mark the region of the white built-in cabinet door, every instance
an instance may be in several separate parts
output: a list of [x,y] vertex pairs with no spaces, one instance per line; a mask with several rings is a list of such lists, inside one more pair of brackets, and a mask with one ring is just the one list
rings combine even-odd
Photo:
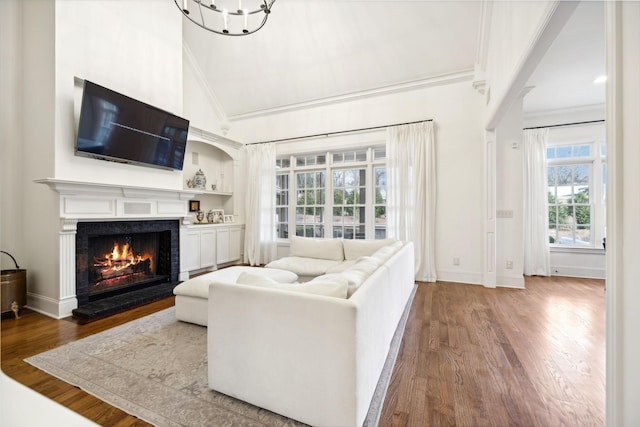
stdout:
[[231,261],[230,256],[229,246],[230,242],[230,233],[228,228],[220,229],[217,230],[217,260],[218,264],[225,263]]
[[214,266],[216,262],[216,234],[214,229],[205,230],[191,229],[187,232],[185,241],[186,249],[181,251],[186,260],[185,270],[191,271]]
[[186,237],[184,240],[184,245],[185,247],[181,249],[181,256],[184,260],[184,270],[189,271],[196,270],[200,268],[200,236],[201,234],[199,230],[190,230],[186,232]]
[[185,233],[181,237],[181,273],[203,269],[240,260],[242,256],[243,227],[240,225],[235,225],[225,226],[220,225],[218,226],[201,226],[189,227]]
[[217,260],[218,264],[241,260],[242,236],[242,227],[236,226],[231,226],[227,228],[221,228],[217,230]]
[[230,235],[229,242],[229,252],[230,260],[234,261],[241,259],[242,249],[242,227],[231,227],[229,231]]
[[216,232],[212,229],[207,230],[201,230],[200,247],[200,268],[211,267],[215,265],[216,261]]

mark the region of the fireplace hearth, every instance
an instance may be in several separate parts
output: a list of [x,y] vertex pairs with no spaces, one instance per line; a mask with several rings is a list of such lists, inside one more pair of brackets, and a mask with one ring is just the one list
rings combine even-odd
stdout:
[[73,315],[80,320],[89,321],[172,295],[172,290],[178,282],[179,266],[179,224],[177,220],[151,220],[141,221],[78,222],[76,237],[76,294],[79,307],[73,311]]

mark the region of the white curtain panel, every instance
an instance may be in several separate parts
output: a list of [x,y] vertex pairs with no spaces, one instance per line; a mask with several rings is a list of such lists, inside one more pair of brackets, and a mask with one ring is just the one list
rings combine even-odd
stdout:
[[548,196],[546,154],[546,145],[549,132],[548,128],[541,129],[530,129],[524,131],[523,151],[523,194],[524,204],[523,208],[524,214],[524,275],[550,276],[550,256],[548,236]]
[[422,122],[420,123],[389,127],[387,131],[387,220],[389,237],[413,242],[415,247],[415,279],[421,281],[436,282],[435,251],[435,224],[436,190],[435,149],[433,122]]
[[268,263],[276,258],[276,222],[275,205],[276,197],[275,193],[276,187],[276,153],[275,144],[271,143],[244,146],[246,150],[247,180],[246,216],[244,250],[244,262],[253,265],[260,265]]

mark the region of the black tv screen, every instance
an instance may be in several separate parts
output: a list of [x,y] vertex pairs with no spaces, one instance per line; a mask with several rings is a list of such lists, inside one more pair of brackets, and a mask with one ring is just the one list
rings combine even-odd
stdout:
[[189,121],[160,109],[85,80],[76,145],[76,155],[168,169],[182,170],[185,152]]

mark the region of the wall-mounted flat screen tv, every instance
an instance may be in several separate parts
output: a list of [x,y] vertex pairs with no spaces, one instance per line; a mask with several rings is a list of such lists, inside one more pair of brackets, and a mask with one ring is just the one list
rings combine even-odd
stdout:
[[85,79],[75,151],[77,155],[119,162],[169,169],[182,170],[189,124],[188,120],[88,81]]

